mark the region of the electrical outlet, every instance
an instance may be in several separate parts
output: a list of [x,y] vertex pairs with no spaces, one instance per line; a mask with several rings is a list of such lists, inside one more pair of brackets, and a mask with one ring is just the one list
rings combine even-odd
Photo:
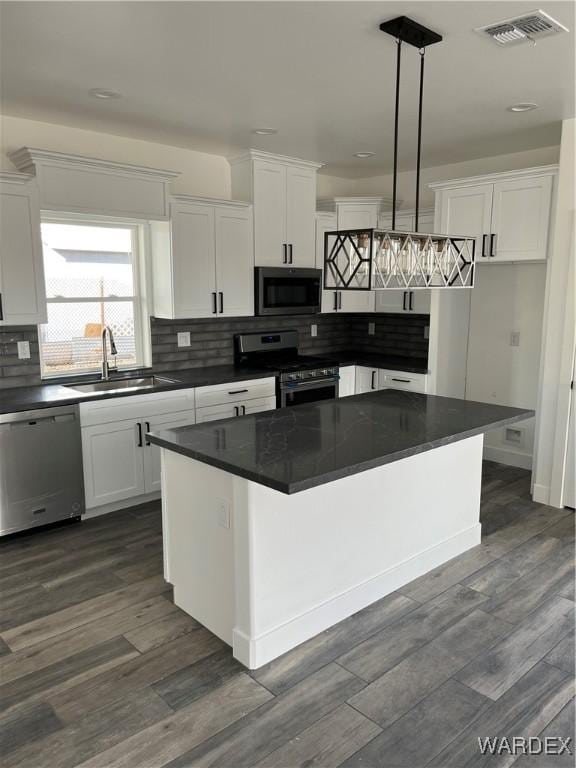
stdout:
[[28,341],[17,341],[18,357],[20,359],[29,359],[31,355],[30,354],[30,345]]
[[228,502],[222,498],[217,501],[217,514],[218,526],[228,529],[230,528],[230,506]]
[[191,343],[190,332],[177,332],[177,343],[178,347],[189,347]]
[[510,335],[510,346],[515,347],[519,347],[520,345],[520,332],[518,331],[512,331]]
[[318,332],[317,324],[311,324],[310,330],[311,332],[311,336],[313,337],[317,337],[317,330]]
[[373,336],[375,335],[375,323],[373,322],[369,322],[368,327],[368,335]]
[[505,441],[512,444],[519,445],[523,445],[523,430],[518,428],[505,428]]

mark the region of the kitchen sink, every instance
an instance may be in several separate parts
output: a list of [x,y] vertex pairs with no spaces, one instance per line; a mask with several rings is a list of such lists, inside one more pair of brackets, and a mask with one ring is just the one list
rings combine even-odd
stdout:
[[88,393],[111,392],[123,392],[129,390],[138,390],[154,388],[154,387],[177,383],[175,380],[164,377],[156,376],[142,377],[100,381],[82,384],[70,384],[65,386],[70,389],[80,392]]

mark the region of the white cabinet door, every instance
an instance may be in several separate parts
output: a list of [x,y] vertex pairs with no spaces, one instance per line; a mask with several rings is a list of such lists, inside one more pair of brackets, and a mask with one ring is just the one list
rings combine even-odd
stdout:
[[196,409],[196,423],[200,423],[217,420],[231,418],[239,415],[238,403],[226,403],[222,404],[202,407]]
[[356,366],[352,365],[340,367],[339,372],[340,377],[339,384],[339,397],[347,397],[356,394]]
[[[478,262],[483,258],[488,258],[488,237],[491,232],[491,219],[493,184],[484,184],[480,185],[444,190],[441,194],[440,221],[440,233],[456,236],[474,237],[476,241],[475,257]],[[484,244],[484,257],[482,248]]]
[[427,388],[427,378],[426,374],[410,373],[399,371],[393,371],[380,369],[378,373],[378,389],[386,389],[390,388],[416,392],[425,393]]
[[40,228],[40,214],[36,188],[33,182],[12,182],[2,179],[0,185],[0,324],[26,325],[44,323],[47,319],[46,298]]
[[216,251],[216,285],[218,293],[218,314],[226,316],[250,316],[254,314],[254,263],[252,217],[252,209],[217,208],[215,213]]
[[174,318],[208,317],[216,313],[216,282],[214,220],[214,208],[208,205],[181,203],[172,206],[172,243],[174,306]]
[[431,295],[429,290],[418,290],[408,291],[391,290],[387,291],[376,291],[375,306],[376,312],[395,313],[430,314]]
[[375,291],[340,291],[339,311],[352,313],[365,312],[369,313],[374,312],[375,306]]
[[248,400],[238,403],[240,416],[277,409],[276,408],[276,397],[267,397],[252,400]]
[[311,170],[288,166],[286,176],[286,242],[288,246],[289,263],[294,266],[301,267],[314,267],[316,258],[315,251],[315,226],[316,184],[316,172]]
[[144,474],[145,492],[149,493],[161,490],[161,473],[160,448],[148,442],[145,436],[147,432],[156,432],[161,430],[196,424],[195,411],[186,411],[168,416],[153,416],[142,422],[144,434]]
[[254,228],[255,262],[256,266],[281,266],[287,263],[286,201],[287,185],[286,179],[287,173],[286,166],[266,161],[256,160],[253,165],[254,209]]
[[494,184],[491,232],[496,235],[491,247],[490,262],[545,260],[547,256],[548,237],[552,190],[552,176],[544,176],[505,180]]
[[355,393],[360,394],[378,390],[378,368],[371,368],[363,366],[356,366],[355,389]]
[[338,230],[357,229],[373,229],[377,227],[378,219],[378,206],[373,204],[351,204],[347,203],[338,205]]
[[86,505],[87,509],[137,496],[145,492],[143,449],[143,426],[132,419],[118,422],[92,426],[82,428],[82,442]]

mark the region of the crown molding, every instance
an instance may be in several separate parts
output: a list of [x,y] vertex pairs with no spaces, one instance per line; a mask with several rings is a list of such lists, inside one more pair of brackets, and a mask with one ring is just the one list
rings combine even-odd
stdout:
[[35,179],[33,175],[28,173],[7,171],[0,171],[0,182],[12,183],[17,184],[26,184]]
[[288,165],[317,170],[323,167],[324,164],[291,157],[253,149],[252,148],[240,155],[228,159],[229,165],[234,165],[252,160],[263,160]]
[[428,187],[435,190],[449,189],[454,187],[471,186],[486,183],[494,183],[506,179],[514,179],[539,176],[557,175],[559,166],[556,164],[532,167],[516,170],[492,173],[469,177],[458,178],[449,180],[429,183]]
[[37,148],[23,147],[9,155],[10,159],[19,170],[34,175],[38,166],[57,166],[80,169],[86,171],[96,171],[125,176],[153,179],[159,182],[169,182],[180,176],[179,172],[111,161],[79,155],[58,152]]
[[216,198],[180,194],[176,195],[170,195],[170,202],[188,204],[203,204],[215,207],[222,207],[242,209],[243,210],[251,208],[251,203],[242,201],[225,199],[221,198]]

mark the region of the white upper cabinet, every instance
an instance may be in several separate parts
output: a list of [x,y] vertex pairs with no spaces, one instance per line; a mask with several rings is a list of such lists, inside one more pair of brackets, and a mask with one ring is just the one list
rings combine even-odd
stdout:
[[252,150],[245,155],[231,162],[232,178],[232,193],[236,198],[254,202],[254,253],[256,266],[284,266],[315,267],[315,236],[316,172],[322,165]]
[[538,261],[546,260],[554,178],[556,174],[556,165],[439,183],[430,185],[436,192],[436,206],[439,232],[454,235],[473,236],[476,241],[475,263]]
[[1,173],[0,178],[0,325],[29,325],[47,322],[46,297],[40,227],[40,213],[36,181],[28,175],[17,173]]
[[171,222],[153,222],[151,226],[151,241],[154,299],[154,314],[158,317],[174,319],[249,315],[253,314],[253,244],[251,207],[244,203],[178,196],[171,203]]

